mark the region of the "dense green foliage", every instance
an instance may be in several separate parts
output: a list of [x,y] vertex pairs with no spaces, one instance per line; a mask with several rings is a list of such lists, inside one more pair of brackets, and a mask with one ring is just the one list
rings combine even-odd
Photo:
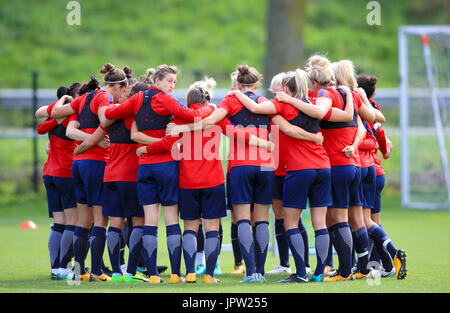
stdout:
[[[69,26],[66,21],[69,12],[66,8],[68,1],[51,0],[35,1],[16,0],[0,2],[0,69],[0,88],[28,88],[31,84],[30,72],[36,70],[40,72],[40,87],[54,88],[62,84],[86,80],[90,74],[95,74],[107,60],[118,66],[130,65],[138,76],[148,68],[164,63],[178,65],[182,71],[177,86],[181,87],[189,85],[199,72],[215,77],[221,87],[229,86],[229,74],[240,62],[246,62],[262,70],[265,56],[267,4],[266,0],[231,1],[227,0],[212,1],[204,0],[187,1],[175,0],[153,1],[79,0],[81,7],[81,26]],[[381,10],[381,25],[369,26],[366,21],[368,1],[352,0],[319,0],[307,2],[304,35],[306,55],[318,52],[327,54],[330,59],[352,59],[359,70],[376,75],[380,78],[378,87],[394,87],[398,86],[397,45],[397,27],[403,24],[430,24],[449,23],[449,2],[444,0],[418,1],[409,0],[399,1],[380,0]]]

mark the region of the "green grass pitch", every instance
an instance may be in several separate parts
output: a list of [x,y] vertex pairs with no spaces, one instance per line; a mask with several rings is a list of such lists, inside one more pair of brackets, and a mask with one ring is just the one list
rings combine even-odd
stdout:
[[[145,292],[160,293],[216,293],[296,293],[349,292],[376,293],[380,292],[397,293],[409,293],[450,292],[449,282],[450,274],[449,257],[450,253],[448,244],[450,237],[448,226],[450,222],[450,213],[441,211],[436,212],[400,209],[399,197],[386,195],[382,201],[382,224],[397,247],[405,249],[408,255],[408,275],[406,280],[400,281],[393,278],[382,279],[378,284],[370,284],[363,280],[346,282],[298,284],[280,284],[275,282],[287,275],[266,275],[267,283],[246,285],[239,284],[243,276],[230,274],[233,266],[233,252],[222,252],[220,256],[220,264],[224,274],[217,277],[222,281],[219,285],[211,285],[203,284],[200,275],[196,284],[178,284],[172,285],[168,283],[170,270],[161,276],[167,282],[157,286],[143,283],[101,283],[83,282],[79,285],[70,285],[64,281],[51,281],[48,251],[47,246],[51,220],[47,218],[47,212],[45,194],[14,197],[3,197],[0,201],[0,274],[0,293],[59,293]],[[165,241],[165,228],[161,218],[159,230],[158,264],[170,266]],[[226,216],[223,220],[224,236],[224,244],[230,243],[230,218]],[[20,224],[27,219],[33,220],[38,226],[38,230],[20,230]],[[279,260],[269,250],[266,265],[266,271],[270,270]],[[310,243],[314,242],[312,229],[308,228]],[[315,256],[309,256],[312,269],[315,265]],[[109,266],[107,250],[105,248],[104,261]],[[88,254],[87,266],[90,266],[90,259]],[[181,269],[184,275],[184,264]],[[291,256],[292,267],[294,262]],[[335,265],[337,260],[335,255]]]

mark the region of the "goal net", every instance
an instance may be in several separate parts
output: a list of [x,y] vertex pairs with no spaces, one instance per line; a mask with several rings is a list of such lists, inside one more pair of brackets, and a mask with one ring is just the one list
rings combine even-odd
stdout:
[[450,25],[443,26],[403,26],[399,28],[400,114],[401,158],[401,181],[402,203],[403,207],[426,209],[450,209],[450,174],[449,170],[450,140],[450,74],[449,70],[450,58]]

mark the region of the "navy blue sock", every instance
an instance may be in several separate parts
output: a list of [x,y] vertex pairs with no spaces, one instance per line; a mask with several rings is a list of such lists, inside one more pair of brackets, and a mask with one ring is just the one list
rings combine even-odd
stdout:
[[146,264],[149,276],[158,276],[157,265],[157,253],[158,241],[157,236],[158,226],[144,226],[142,239],[143,241],[143,257]]
[[63,234],[61,238],[60,249],[60,268],[67,268],[68,263],[70,262],[73,256],[73,238],[75,229],[75,225],[66,225]]
[[52,227],[49,235],[48,244],[50,258],[51,268],[54,269],[58,269],[60,266],[60,249],[61,239],[64,231],[65,225],[63,224],[54,223]]
[[333,238],[333,233],[331,232],[331,228],[328,228],[328,232],[330,237],[330,242],[328,252],[327,254],[326,265],[333,268],[334,267],[333,260],[333,245],[332,243],[334,239]]
[[126,264],[125,263],[125,248],[127,244],[126,245],[126,240],[125,235],[123,231],[124,230],[122,230],[119,235],[120,235],[120,253],[119,251],[120,259],[120,265]]
[[275,219],[275,234],[277,242],[278,249],[280,261],[280,265],[286,267],[290,267],[289,260],[289,244],[286,236],[286,232],[284,226],[284,219]]
[[186,272],[186,276],[189,273],[195,273],[195,257],[197,250],[197,237],[198,237],[196,232],[192,230],[185,230],[183,233],[183,255],[185,263]]
[[124,227],[122,231],[122,235],[126,246],[127,245],[128,247],[132,230],[133,230],[132,220],[130,217],[125,224],[124,222]]
[[380,259],[376,248],[374,244],[372,239],[369,236],[369,263],[373,263],[372,264],[376,263],[380,264],[381,260]]
[[327,227],[323,229],[317,230],[315,232],[315,246],[317,261],[316,269],[315,270],[314,275],[317,276],[324,274],[324,271],[328,254],[330,243],[330,239]]
[[302,221],[302,218],[299,219],[298,227],[302,236],[302,237],[304,244],[305,249],[304,252],[304,259],[305,265],[306,267],[310,267],[309,262],[309,244],[307,231]]
[[306,270],[304,260],[304,242],[299,229],[298,228],[294,228],[286,231],[286,235],[288,239],[290,249],[292,253],[296,267],[296,273],[298,276],[305,277],[306,275]]
[[339,273],[342,277],[347,278],[351,274],[352,264],[352,248],[353,242],[350,227],[347,222],[342,222],[336,224],[331,227],[332,238],[334,246],[338,255],[339,261]]
[[352,267],[358,265],[356,257],[355,240],[354,233],[352,232],[353,245],[352,248]]
[[232,222],[231,227],[231,239],[232,247],[234,258],[235,265],[243,263],[242,262],[242,256],[240,250],[237,232],[238,226],[237,228],[237,224],[233,224]]
[[386,233],[383,228],[377,225],[373,225],[368,231],[369,235],[372,239],[377,247],[381,247],[387,251],[393,260],[394,256],[395,257],[397,250],[393,244],[389,237]]
[[121,233],[122,233],[121,229],[110,226],[108,229],[107,237],[106,238],[108,249],[108,251],[113,273],[122,274],[121,267],[120,269],[121,247]]
[[181,266],[182,244],[182,235],[181,230],[179,224],[174,224],[166,227],[167,244],[171,266],[172,274],[176,274],[181,276]]
[[[382,264],[386,271],[392,270],[393,266],[392,260],[395,256],[396,250],[385,231],[381,226],[375,225],[368,229],[369,237],[373,240],[375,248],[381,260]],[[387,250],[387,246],[390,246],[391,251]],[[392,250],[393,254],[390,254]]]
[[143,226],[135,226],[132,230],[130,235],[129,242],[129,252],[127,268],[127,273],[134,275],[136,274],[136,270],[139,260],[141,256],[143,244],[142,243],[143,230]]
[[220,224],[219,227],[219,249],[218,254],[220,255],[221,250],[223,241],[223,231],[222,224]]
[[197,251],[195,252],[200,252],[204,251],[205,237],[203,230],[203,225],[202,222],[199,226],[197,234],[197,239],[196,237],[197,243]]
[[255,271],[255,254],[254,242],[251,224],[250,220],[242,219],[237,222],[238,234],[238,238],[240,250],[244,260],[246,268],[246,275],[248,276],[252,275]]
[[[373,249],[376,251],[375,254],[382,255],[384,256],[379,258],[383,260],[382,261],[382,265],[384,269],[388,272],[390,272],[393,268],[394,266],[391,258],[389,253],[384,249],[380,249],[380,251],[377,249]],[[384,230],[383,226],[381,224],[378,226]],[[395,250],[395,247],[394,248]]]
[[255,255],[256,263],[256,272],[264,275],[265,273],[264,268],[267,255],[268,245],[270,240],[269,221],[260,221],[255,223],[255,242],[257,243],[257,247]]
[[256,229],[254,225],[252,225],[252,232],[254,247],[255,265],[255,272],[257,267],[258,269],[258,258],[256,257],[257,251],[258,250],[259,250],[258,242],[256,240]]
[[89,245],[88,243],[89,229],[77,226],[75,228],[73,239],[73,246],[75,265],[75,271],[80,271],[79,274],[82,275],[86,273],[85,268],[85,264],[86,252],[88,249]]
[[354,246],[356,252],[358,256],[358,268],[361,274],[366,274],[369,272],[369,268],[368,264],[369,260],[369,250],[368,252],[369,240],[367,230],[365,226],[364,226],[352,233]]
[[92,269],[91,272],[96,275],[102,275],[102,268],[103,256],[106,240],[106,228],[101,227],[97,226],[93,226],[91,234],[91,265]]
[[206,232],[205,237],[206,237],[205,244],[205,251],[206,269],[205,274],[212,276],[214,276],[214,271],[218,258],[219,255],[220,237],[219,231],[208,231],[210,232]]

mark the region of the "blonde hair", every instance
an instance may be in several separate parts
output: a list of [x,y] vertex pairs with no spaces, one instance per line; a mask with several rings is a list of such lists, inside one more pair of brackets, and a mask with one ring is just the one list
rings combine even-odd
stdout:
[[337,85],[341,85],[349,87],[356,89],[358,85],[355,76],[355,70],[353,64],[350,60],[340,60],[342,61],[334,62],[332,65],[332,69],[334,73],[336,80]]
[[149,68],[148,70],[147,68],[146,74],[139,77],[139,81],[150,85],[154,85],[154,77],[156,70],[153,68]]
[[292,96],[298,99],[306,98],[308,91],[308,74],[304,71],[300,69],[296,69],[295,71],[290,71],[285,74],[282,80],[282,85],[287,87],[292,94]]
[[310,80],[318,83],[323,86],[327,86],[334,82],[335,80],[334,74],[329,60],[325,57],[320,55],[313,55],[307,60],[305,69],[308,74]]
[[211,98],[213,98],[213,94],[212,89],[216,86],[216,82],[214,78],[206,76],[205,77],[203,80],[194,82],[188,89],[188,93],[190,89],[196,87],[200,87],[207,91],[208,91],[209,94]]
[[282,86],[282,81],[284,77],[287,74],[284,72],[282,72],[277,74],[272,78],[269,89],[268,90],[273,93],[273,91],[274,87],[281,86]]
[[233,72],[232,72],[230,76],[232,84],[231,87],[231,89],[235,90],[238,89],[237,82],[237,78],[238,72],[237,70]]

